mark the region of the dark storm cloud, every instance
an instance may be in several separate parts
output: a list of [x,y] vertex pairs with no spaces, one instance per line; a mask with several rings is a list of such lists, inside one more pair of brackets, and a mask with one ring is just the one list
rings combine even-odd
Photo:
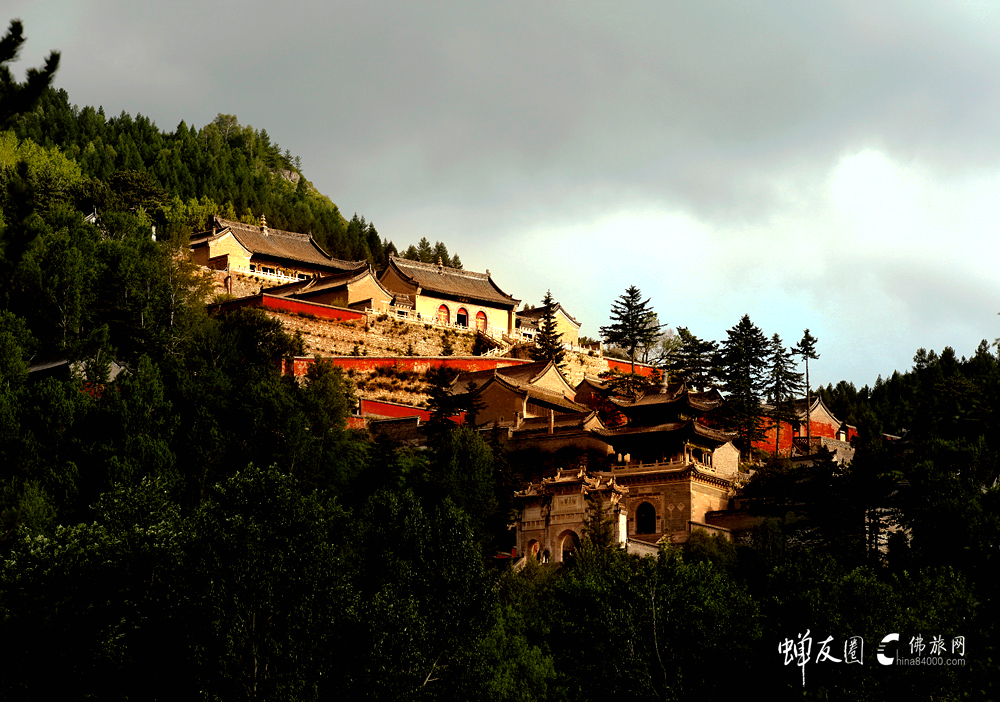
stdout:
[[[175,119],[193,112],[235,111],[244,121],[273,119],[297,141],[299,129],[322,135],[331,158],[363,167],[337,177],[337,186],[351,187],[359,169],[404,153],[409,172],[389,174],[398,184],[422,190],[418,176],[455,177],[451,187],[463,189],[470,165],[487,186],[504,187],[502,171],[515,171],[526,189],[552,179],[613,180],[623,188],[672,196],[710,211],[740,198],[760,203],[759,176],[787,168],[822,168],[846,146],[876,144],[900,154],[958,164],[997,158],[997,51],[992,41],[997,17],[911,3],[625,3],[320,3],[285,5],[224,3],[172,4],[83,3],[61,77],[118,104],[146,100]],[[304,156],[326,166],[312,142],[300,149]]]

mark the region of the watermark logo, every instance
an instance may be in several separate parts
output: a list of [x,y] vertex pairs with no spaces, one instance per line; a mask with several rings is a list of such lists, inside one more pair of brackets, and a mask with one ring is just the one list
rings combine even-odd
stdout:
[[[905,637],[895,632],[882,637],[877,650],[876,659],[881,666],[897,665],[902,666],[934,665],[965,666],[965,636],[953,636],[949,644],[941,634],[926,638],[921,634]],[[808,663],[856,664],[864,665],[864,639],[857,635],[844,640],[842,649],[835,646],[835,638],[830,636],[815,642],[808,628],[804,634],[798,634],[796,639],[784,639],[778,646],[778,653],[783,656],[785,666],[795,664],[800,667],[803,687],[805,684],[805,669]],[[910,657],[900,657],[907,647]]]
[[863,638],[859,636],[849,637],[844,641],[842,649],[843,653],[841,658],[837,658],[834,654],[835,650],[839,654],[841,649],[833,649],[834,636],[828,636],[819,642],[815,660],[812,660],[813,640],[810,635],[811,631],[807,629],[805,634],[798,634],[797,640],[787,639],[780,643],[778,649],[780,654],[784,654],[784,665],[788,665],[794,662],[801,668],[803,687],[805,683],[805,667],[810,662],[819,663],[828,663],[863,664],[864,646]]
[[885,636],[880,643],[876,656],[877,660],[881,665],[886,666],[892,665],[895,659],[894,656],[885,655],[888,644],[898,642],[900,638],[899,633],[892,633]]
[[844,662],[848,664],[863,664],[863,660],[864,642],[862,636],[854,636],[847,639],[844,645]]

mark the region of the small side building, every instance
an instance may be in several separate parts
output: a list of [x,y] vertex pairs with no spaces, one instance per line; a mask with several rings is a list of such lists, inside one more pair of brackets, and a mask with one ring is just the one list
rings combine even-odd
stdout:
[[[564,344],[578,347],[581,324],[566,311],[559,302],[555,302],[552,306],[557,333],[561,334],[561,339]],[[533,338],[541,328],[543,318],[549,307],[544,305],[528,310],[523,310],[516,313],[516,327],[524,337]]]
[[[793,406],[795,418],[794,422],[781,421],[779,430],[778,422],[769,418],[765,420],[769,424],[764,438],[754,443],[754,447],[770,453],[785,457],[814,454],[823,446],[834,452],[838,461],[849,461],[854,457],[851,442],[857,435],[857,429],[836,417],[819,396],[813,396],[809,404],[805,398],[796,399]],[[763,409],[766,414],[773,413],[774,407],[766,404]],[[809,438],[807,434],[807,418],[813,446],[808,446]]]
[[556,365],[549,361],[540,361],[526,364],[460,374],[449,389],[452,395],[460,396],[471,393],[482,408],[478,414],[479,425],[497,425],[519,427],[522,420],[540,417],[547,419],[567,414],[589,413],[587,408],[573,401],[574,389]]
[[393,295],[382,287],[368,265],[362,261],[356,269],[295,282],[267,289],[267,294],[362,311],[368,309],[383,312],[388,310],[393,300]]

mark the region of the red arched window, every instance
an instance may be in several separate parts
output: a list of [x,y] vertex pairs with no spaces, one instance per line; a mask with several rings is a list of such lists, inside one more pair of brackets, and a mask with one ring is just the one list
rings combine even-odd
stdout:
[[446,305],[442,304],[438,309],[437,318],[438,323],[444,325],[448,325],[450,322],[450,311]]
[[479,331],[486,332],[487,328],[487,315],[482,311],[478,311],[476,317],[476,327]]
[[456,325],[462,327],[469,327],[469,318],[468,311],[464,307],[460,307],[456,313]]

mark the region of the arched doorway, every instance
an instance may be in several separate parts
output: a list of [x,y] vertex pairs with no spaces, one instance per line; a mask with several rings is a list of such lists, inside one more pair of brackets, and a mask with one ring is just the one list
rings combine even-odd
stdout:
[[636,534],[651,534],[656,532],[656,514],[654,506],[648,502],[643,502],[636,510]]
[[478,311],[476,317],[476,328],[480,331],[485,333],[487,329],[487,315],[482,311]]
[[450,310],[446,305],[442,304],[438,309],[437,316],[437,320],[439,324],[446,325],[450,324]]
[[469,318],[468,311],[464,307],[460,307],[457,311],[456,316],[456,325],[460,327],[469,327]]
[[540,543],[536,540],[533,539],[528,543],[526,555],[529,557],[537,560],[539,556],[540,548]]
[[573,530],[566,530],[559,536],[558,545],[559,561],[562,562],[578,548],[580,541],[579,537]]

